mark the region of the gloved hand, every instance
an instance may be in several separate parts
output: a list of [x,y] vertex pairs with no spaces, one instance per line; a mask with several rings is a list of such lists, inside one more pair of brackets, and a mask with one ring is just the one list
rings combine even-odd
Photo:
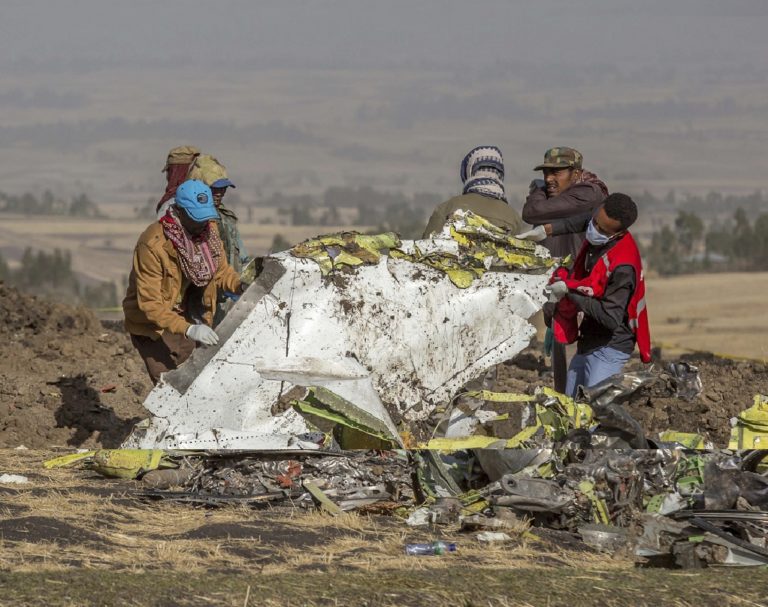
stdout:
[[558,281],[545,286],[544,289],[549,295],[549,302],[555,303],[560,301],[568,292],[568,287],[564,281]]
[[531,230],[524,232],[515,236],[515,238],[522,240],[527,240],[535,242],[540,242],[544,240],[547,236],[545,228],[542,224],[541,226],[537,226]]
[[185,334],[188,338],[207,346],[212,346],[218,344],[219,338],[216,332],[208,326],[203,324],[199,324],[197,325],[190,325]]
[[546,185],[545,181],[542,179],[536,179],[532,180],[529,186],[529,193],[533,192],[536,189],[544,189]]

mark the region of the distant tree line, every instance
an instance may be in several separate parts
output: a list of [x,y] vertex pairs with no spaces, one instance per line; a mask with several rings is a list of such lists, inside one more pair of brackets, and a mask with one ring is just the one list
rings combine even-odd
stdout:
[[704,271],[768,271],[768,213],[761,213],[752,222],[744,209],[739,208],[726,221],[714,220],[707,226],[696,212],[679,211],[672,226],[665,225],[653,234],[650,246],[645,253],[649,266],[663,275],[671,275]]
[[98,218],[105,217],[96,204],[84,193],[72,197],[68,200],[58,198],[48,189],[39,198],[29,192],[18,195],[14,195],[0,192],[0,212],[13,213],[27,215],[61,215],[65,216]]
[[40,295],[54,295],[59,299],[72,303],[80,303],[96,308],[117,306],[118,298],[116,285],[111,282],[99,282],[91,284],[82,284],[77,278],[72,268],[71,252],[56,249],[51,253],[42,250],[34,251],[27,247],[21,259],[18,269],[11,269],[5,259],[0,255],[0,280],[27,292]]
[[656,196],[646,190],[639,193],[631,192],[633,199],[644,208],[655,208],[679,210],[695,213],[702,217],[711,217],[733,212],[740,208],[744,210],[750,215],[760,212],[768,206],[768,197],[762,191],[758,190],[748,194],[726,194],[716,191],[711,191],[702,195],[684,194],[680,195],[674,190],[669,190],[663,197]]

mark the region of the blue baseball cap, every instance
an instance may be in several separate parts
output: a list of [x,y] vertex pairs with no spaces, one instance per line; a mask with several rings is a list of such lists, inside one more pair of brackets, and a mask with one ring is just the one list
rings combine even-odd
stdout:
[[236,188],[235,184],[228,178],[222,178],[217,180],[210,185],[211,188],[222,188],[229,187]]
[[189,217],[195,221],[201,222],[219,218],[219,215],[215,207],[211,190],[206,184],[201,181],[195,180],[187,180],[177,187],[175,198],[175,202],[177,206],[185,211]]

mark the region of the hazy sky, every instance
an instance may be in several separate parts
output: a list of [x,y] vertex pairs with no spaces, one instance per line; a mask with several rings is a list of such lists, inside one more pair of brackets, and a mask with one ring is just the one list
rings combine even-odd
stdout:
[[174,0],[130,0],[68,0],[61,2],[30,0],[4,0],[0,32],[0,64],[25,69],[89,69],[101,66],[133,66],[188,63],[209,67],[225,64],[255,67],[379,67],[434,66],[473,69],[491,62],[524,61],[545,67],[552,64],[609,63],[624,66],[683,61],[692,65],[733,63],[760,66],[768,56],[768,40],[765,31],[768,3],[763,0],[542,0],[535,1],[483,0],[472,2],[449,0],[283,0],[279,2]]
[[532,166],[550,145],[574,145],[608,178],[632,187],[748,189],[761,186],[768,124],[768,4],[767,0],[477,0],[473,2],[450,0],[283,0],[279,2],[175,0],[68,0],[64,1],[4,0],[0,28],[0,190],[17,191],[33,185],[87,190],[112,201],[124,196],[146,197],[162,186],[159,170],[166,150],[180,143],[195,143],[219,156],[247,187],[314,188],[346,183],[447,192],[456,187],[456,166],[465,150],[480,143],[502,145],[508,160],[510,187],[525,190]]

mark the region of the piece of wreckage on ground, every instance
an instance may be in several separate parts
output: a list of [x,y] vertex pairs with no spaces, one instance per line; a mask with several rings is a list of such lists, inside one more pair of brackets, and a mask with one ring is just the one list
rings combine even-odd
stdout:
[[710,563],[753,564],[768,562],[768,485],[761,451],[749,451],[768,439],[768,404],[762,398],[735,420],[731,448],[737,452],[693,451],[710,447],[701,436],[669,432],[650,440],[621,404],[624,398],[656,381],[665,381],[679,398],[693,398],[702,388],[696,368],[681,362],[662,370],[617,375],[571,399],[544,387],[530,395],[492,392],[492,369],[526,348],[535,331],[529,320],[545,303],[544,287],[556,262],[543,248],[521,240],[471,213],[458,212],[438,236],[425,240],[403,242],[395,234],[365,235],[346,233],[316,238],[265,259],[257,278],[218,327],[220,346],[200,349],[178,370],[165,374],[144,405],[154,415],[136,428],[120,450],[104,450],[55,459],[49,465],[81,462],[109,476],[144,479],[143,496],[214,506],[234,502],[255,505],[280,502],[319,507],[333,515],[346,510],[408,514],[411,524],[462,524],[469,529],[500,529],[508,518],[523,517],[537,524],[580,534],[586,543],[610,551],[626,544],[632,528],[637,555],[692,567]]

